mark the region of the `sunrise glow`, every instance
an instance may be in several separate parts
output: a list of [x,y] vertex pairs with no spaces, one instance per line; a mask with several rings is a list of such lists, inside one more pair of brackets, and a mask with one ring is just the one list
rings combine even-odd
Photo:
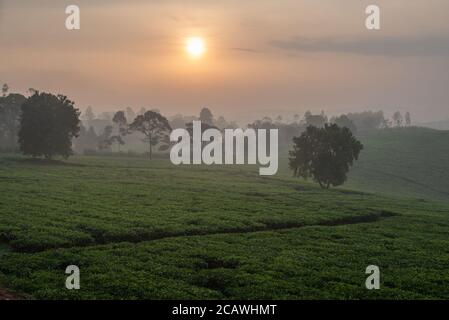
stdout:
[[191,37],[187,39],[186,44],[186,51],[189,56],[195,58],[199,58],[204,55],[204,54],[206,50],[205,44],[203,39],[199,37]]

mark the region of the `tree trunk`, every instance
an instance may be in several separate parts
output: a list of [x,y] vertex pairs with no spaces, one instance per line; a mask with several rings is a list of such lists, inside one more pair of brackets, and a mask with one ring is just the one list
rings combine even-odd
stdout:
[[324,189],[325,187],[321,181],[319,179],[318,182],[321,188]]

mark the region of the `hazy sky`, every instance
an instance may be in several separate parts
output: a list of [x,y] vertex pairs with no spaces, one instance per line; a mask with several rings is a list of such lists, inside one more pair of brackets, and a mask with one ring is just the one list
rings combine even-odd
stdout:
[[[111,111],[130,106],[136,108],[158,108],[165,114],[197,114],[202,106],[209,106],[216,115],[242,119],[258,118],[263,115],[304,113],[307,109],[318,112],[323,109],[330,114],[368,109],[384,109],[388,114],[395,110],[410,111],[415,118],[426,120],[449,118],[449,0],[321,0],[103,0],[0,0],[0,82],[7,82],[14,91],[25,92],[29,87],[67,95],[82,109],[91,104],[96,111]],[[200,36],[206,41],[207,53],[201,59],[191,59],[184,51],[185,37]],[[365,27],[365,6],[375,3],[381,7],[381,31],[368,31]],[[65,7],[75,3],[81,7],[81,31],[65,30]]]

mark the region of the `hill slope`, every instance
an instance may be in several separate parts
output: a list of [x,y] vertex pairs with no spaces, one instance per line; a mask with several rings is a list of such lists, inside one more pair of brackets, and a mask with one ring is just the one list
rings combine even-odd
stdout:
[[355,165],[349,176],[349,180],[345,187],[360,190],[398,196],[449,201],[449,131],[440,131],[423,128],[398,128],[378,131],[359,136],[365,147],[359,160]]
[[[63,298],[173,299],[192,298],[282,299],[321,298],[353,299],[358,298],[448,298],[449,240],[446,235],[449,224],[449,206],[416,200],[406,201],[346,190],[321,190],[315,186],[291,178],[259,177],[254,167],[174,167],[168,161],[139,159],[78,157],[67,163],[36,163],[13,157],[0,157],[0,257],[0,283],[5,287],[38,298],[52,299]],[[78,265],[81,271],[81,290],[68,291],[64,288],[66,265]],[[381,268],[381,290],[365,290],[366,267],[373,263]]]

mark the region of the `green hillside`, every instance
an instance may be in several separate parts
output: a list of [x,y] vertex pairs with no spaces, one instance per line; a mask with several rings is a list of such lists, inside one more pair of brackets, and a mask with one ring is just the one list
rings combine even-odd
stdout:
[[354,167],[350,174],[348,182],[344,187],[371,192],[377,192],[389,195],[449,201],[449,131],[440,131],[423,128],[400,128],[377,131],[359,137],[365,146],[360,158]]
[[[219,298],[259,299],[335,298],[339,299],[378,298],[448,298],[449,241],[447,234],[449,223],[449,206],[442,203],[398,199],[339,189],[324,191],[311,184],[287,177],[261,177],[253,167],[175,167],[165,160],[152,161],[135,158],[116,158],[76,157],[65,163],[46,163],[31,161],[15,156],[2,156],[0,160],[0,286],[37,298],[119,298],[128,299],[191,298],[196,299]],[[369,291],[364,287],[366,266],[376,264],[381,268],[381,290]],[[81,290],[70,291],[65,288],[65,268],[73,263],[81,269]]]
[[[358,139],[364,144],[359,160],[355,162],[354,166],[350,171],[348,180],[342,188],[380,194],[392,197],[410,198],[449,202],[449,131],[441,131],[425,128],[412,128],[395,128],[368,132],[358,135]],[[288,168],[287,150],[281,154],[279,175],[283,177],[290,177],[292,172]]]

